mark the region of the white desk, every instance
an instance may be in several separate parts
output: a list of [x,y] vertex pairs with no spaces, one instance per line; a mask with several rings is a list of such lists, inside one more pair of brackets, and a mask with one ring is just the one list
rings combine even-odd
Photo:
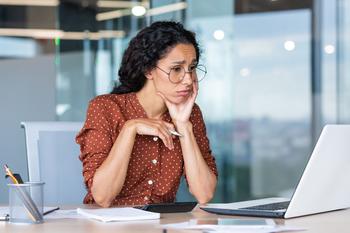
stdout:
[[[233,216],[228,216],[211,214],[197,208],[190,213],[166,214],[162,214],[160,220],[152,220],[132,222],[121,222],[103,223],[92,220],[84,219],[66,219],[46,220],[46,222],[42,224],[30,225],[21,225],[11,224],[7,222],[0,222],[0,232],[23,233],[62,233],[66,232],[73,233],[117,233],[124,232],[128,233],[139,232],[146,233],[150,232],[155,233],[161,233],[164,231],[158,226],[161,224],[173,223],[187,221],[190,219],[205,219],[228,218],[240,218]],[[276,223],[293,227],[305,228],[308,231],[300,231],[304,233],[328,233],[332,232],[339,233],[346,233],[350,232],[350,209],[344,210],[296,218],[287,220],[275,219]],[[168,230],[167,233],[180,232],[201,232],[199,231],[184,231]]]

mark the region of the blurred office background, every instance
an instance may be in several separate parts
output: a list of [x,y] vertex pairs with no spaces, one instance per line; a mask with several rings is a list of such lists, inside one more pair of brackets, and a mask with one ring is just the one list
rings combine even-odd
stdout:
[[[203,50],[201,63],[206,65],[208,74],[200,84],[200,91],[197,102],[201,107],[206,121],[208,134],[219,171],[219,181],[214,202],[228,202],[268,196],[291,196],[323,125],[327,123],[350,123],[350,0],[153,0],[131,1],[103,0],[0,0],[0,163],[9,165],[14,171],[22,173],[25,180],[27,175],[24,134],[20,126],[20,121],[84,121],[88,101],[95,96],[109,92],[118,78],[117,73],[123,52],[131,38],[142,28],[157,20],[177,20],[195,32]],[[0,203],[7,203],[7,191],[4,178],[1,174]],[[178,200],[191,200],[184,184],[177,195]]]

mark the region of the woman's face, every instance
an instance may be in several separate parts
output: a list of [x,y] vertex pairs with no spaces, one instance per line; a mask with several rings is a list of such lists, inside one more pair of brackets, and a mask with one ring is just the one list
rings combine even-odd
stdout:
[[[153,80],[153,84],[157,92],[163,93],[167,99],[174,103],[180,103],[185,101],[189,98],[193,91],[193,87],[195,80],[195,75],[191,75],[191,73],[186,73],[195,69],[197,63],[196,56],[196,52],[194,46],[191,44],[178,44],[173,48],[169,51],[165,57],[158,61],[157,67],[153,69],[150,73],[151,79]],[[172,77],[183,73],[183,69],[185,71],[184,76],[180,75],[183,79],[179,83],[170,82],[168,73],[172,72]]]

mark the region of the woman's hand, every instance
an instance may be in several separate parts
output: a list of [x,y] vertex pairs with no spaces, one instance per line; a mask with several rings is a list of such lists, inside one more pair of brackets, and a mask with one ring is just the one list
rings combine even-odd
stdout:
[[130,120],[127,122],[125,126],[133,130],[135,134],[156,136],[160,138],[168,149],[172,150],[174,147],[173,139],[170,132],[169,133],[169,129],[174,130],[175,128],[173,124],[160,120],[155,119],[139,118],[141,119],[136,119]]
[[192,93],[191,94],[187,100],[179,104],[175,104],[168,100],[163,93],[159,92],[156,93],[162,98],[166,105],[168,109],[170,115],[172,119],[175,124],[180,123],[185,123],[189,121],[189,117],[190,117],[195,100],[198,94],[198,81],[197,80],[193,81],[192,89]]

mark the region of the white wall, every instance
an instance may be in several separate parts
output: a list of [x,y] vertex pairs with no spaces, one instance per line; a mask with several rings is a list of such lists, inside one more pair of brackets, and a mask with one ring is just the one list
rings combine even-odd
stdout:
[[23,179],[27,181],[27,172],[24,133],[20,125],[20,121],[44,121],[55,120],[55,64],[54,55],[25,59],[0,60],[0,163],[1,167],[0,180],[0,203],[8,203],[8,194],[2,165],[7,163],[13,172],[20,173]]

